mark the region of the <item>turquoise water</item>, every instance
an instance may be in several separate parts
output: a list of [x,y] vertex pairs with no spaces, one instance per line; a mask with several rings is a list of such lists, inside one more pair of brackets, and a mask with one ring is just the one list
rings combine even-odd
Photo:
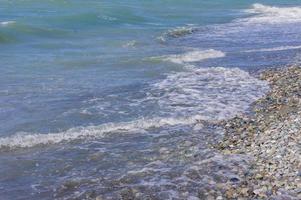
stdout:
[[[250,72],[269,67],[277,67],[300,62],[301,38],[301,1],[246,1],[230,0],[203,1],[187,0],[142,1],[50,0],[45,1],[27,0],[0,0],[0,174],[0,199],[93,199],[100,194],[106,199],[120,199],[123,189],[132,188],[141,191],[142,199],[148,195],[161,199],[186,199],[206,192],[209,179],[218,183],[236,175],[231,169],[231,162],[226,159],[213,160],[220,155],[206,146],[221,138],[222,130],[209,124],[246,112],[250,104],[268,91],[268,84],[251,76]],[[192,181],[186,174],[189,169],[199,168],[200,179]],[[213,165],[210,170],[198,162],[207,160]],[[220,166],[226,168],[221,174]]]

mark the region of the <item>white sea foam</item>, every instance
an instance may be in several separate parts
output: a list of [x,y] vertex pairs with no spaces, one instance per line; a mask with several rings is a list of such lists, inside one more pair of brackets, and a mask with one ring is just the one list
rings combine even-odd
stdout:
[[301,49],[301,45],[299,46],[283,46],[271,48],[255,49],[243,51],[248,53],[251,52],[266,52],[279,51],[292,50],[297,49]]
[[231,68],[233,69],[219,67],[211,68],[197,68],[193,66],[187,66],[187,71],[178,73],[171,74],[164,80],[154,85],[154,91],[160,91],[162,95],[158,100],[158,104],[161,106],[162,110],[166,110],[178,117],[184,114],[190,116],[198,116],[198,119],[212,121],[223,120],[234,116],[242,111],[246,110],[251,103],[262,96],[268,90],[268,86],[266,82],[257,79],[253,77],[248,73],[237,68]]
[[9,149],[31,147],[40,145],[55,144],[80,139],[107,137],[111,133],[117,133],[144,132],[152,128],[157,128],[166,126],[183,125],[193,124],[200,120],[216,121],[230,118],[246,110],[251,102],[259,98],[267,91],[268,87],[266,82],[257,79],[249,75],[248,73],[237,68],[231,69],[223,68],[219,67],[215,68],[197,68],[192,66],[188,66],[185,72],[180,72],[168,75],[166,79],[153,85],[149,94],[147,94],[147,101],[151,100],[155,102],[161,107],[161,111],[158,113],[158,117],[150,118],[143,118],[128,122],[118,123],[110,123],[97,126],[93,126],[73,128],[63,132],[44,134],[36,133],[30,133],[16,134],[8,137],[0,138],[0,148],[11,148]]
[[214,58],[220,58],[225,56],[225,53],[223,52],[211,49],[209,50],[196,50],[184,53],[185,54],[175,55],[170,55],[163,58],[164,60],[180,64],[183,63],[195,62],[207,59]]
[[11,25],[17,22],[13,21],[2,21],[4,22],[0,22],[0,26],[6,26]]
[[133,41],[129,41],[123,44],[122,47],[124,48],[135,47],[136,46],[138,42],[135,40],[131,40]]
[[301,7],[278,7],[270,6],[259,4],[253,4],[252,8],[245,11],[247,12],[257,14],[256,16],[249,18],[245,19],[249,22],[256,23],[286,23],[301,22]]
[[296,37],[299,29],[299,23],[301,23],[301,7],[276,7],[259,4],[253,4],[251,8],[243,11],[252,15],[244,18],[240,18],[235,20],[230,23],[214,25],[210,25],[209,31],[199,32],[196,35],[207,41],[208,37],[209,38],[221,39],[223,41],[228,40],[235,41],[238,43],[247,43],[243,46],[247,46],[249,43],[256,43],[262,41],[261,43],[265,44],[270,41],[283,41],[284,36],[287,35],[291,37]]
[[185,118],[163,118],[143,119],[139,119],[134,121],[119,123],[110,123],[97,126],[93,126],[73,128],[63,132],[44,134],[19,133],[8,137],[0,138],[0,148],[9,148],[13,149],[16,148],[20,148],[31,147],[39,145],[55,144],[66,141],[73,141],[71,140],[90,138],[96,137],[98,138],[105,137],[107,134],[115,132],[126,132],[130,131],[132,132],[144,130],[151,128],[156,128],[164,126],[183,125],[191,124],[196,122],[196,120],[200,117],[196,116]]

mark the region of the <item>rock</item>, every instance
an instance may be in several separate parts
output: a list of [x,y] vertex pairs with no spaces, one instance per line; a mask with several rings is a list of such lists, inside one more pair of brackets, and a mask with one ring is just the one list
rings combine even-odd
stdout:
[[103,200],[105,199],[101,196],[97,196],[95,200]]
[[239,178],[234,177],[230,178],[230,181],[233,182],[239,182],[241,180],[237,179]]
[[258,179],[263,179],[263,175],[259,173],[255,175],[255,178]]

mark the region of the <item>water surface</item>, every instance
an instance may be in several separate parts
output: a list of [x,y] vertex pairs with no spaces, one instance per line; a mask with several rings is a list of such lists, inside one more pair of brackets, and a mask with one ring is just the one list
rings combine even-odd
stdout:
[[300,62],[301,37],[301,5],[299,1],[240,1],[236,0],[200,1],[140,1],[54,0],[40,1],[32,0],[16,1],[0,0],[0,157],[0,198],[7,199],[92,199],[101,194],[105,199],[119,199],[131,188],[139,191],[139,198],[176,199],[200,198],[211,188],[236,176],[235,167],[248,167],[248,158],[225,158],[207,146],[221,139],[223,131],[215,123],[246,112],[251,103],[269,91],[267,83],[252,76],[250,72],[268,67],[277,67]]

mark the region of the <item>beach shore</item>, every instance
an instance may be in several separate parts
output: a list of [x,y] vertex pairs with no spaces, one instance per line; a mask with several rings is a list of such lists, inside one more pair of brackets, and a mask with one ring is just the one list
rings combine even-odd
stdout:
[[259,74],[260,78],[269,82],[271,88],[268,94],[254,103],[251,109],[251,114],[242,116],[238,116],[228,121],[224,121],[221,123],[225,130],[225,135],[223,140],[214,147],[227,156],[236,155],[245,155],[251,158],[251,164],[250,168],[247,172],[241,171],[241,181],[231,181],[227,186],[224,194],[227,199],[301,199],[301,68],[297,66],[292,66],[280,69],[269,69]]

